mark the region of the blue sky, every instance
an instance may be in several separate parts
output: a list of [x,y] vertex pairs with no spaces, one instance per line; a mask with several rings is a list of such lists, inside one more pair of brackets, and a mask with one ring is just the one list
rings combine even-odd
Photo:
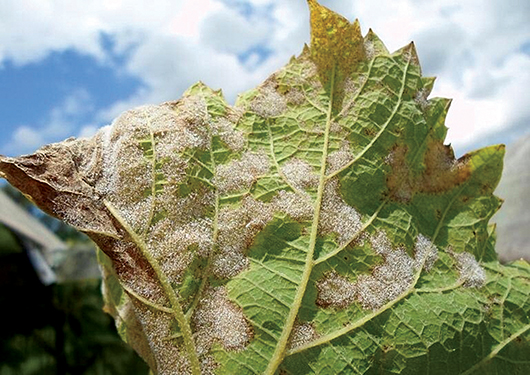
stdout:
[[[200,80],[214,88],[222,88],[228,100],[233,102],[237,94],[256,85],[298,53],[309,38],[307,10],[304,0],[161,0],[139,1],[105,0],[89,2],[65,0],[50,0],[45,2],[5,0],[0,15],[0,153],[10,155],[32,152],[42,145],[72,136],[90,136],[98,128],[109,123],[121,112],[137,105],[177,99],[188,86]],[[438,77],[433,95],[454,98],[447,124],[450,128],[448,138],[459,155],[474,148],[493,143],[509,143],[530,131],[530,21],[530,2],[526,0],[434,0],[430,1],[412,0],[320,0],[324,4],[352,19],[359,17],[364,33],[371,27],[393,51],[413,39],[416,43],[424,73]]]

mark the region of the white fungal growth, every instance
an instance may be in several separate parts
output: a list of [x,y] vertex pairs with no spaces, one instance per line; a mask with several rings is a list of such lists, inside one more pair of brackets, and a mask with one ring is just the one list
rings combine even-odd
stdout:
[[343,200],[338,190],[338,179],[332,179],[326,184],[323,197],[319,225],[319,230],[323,233],[337,233],[339,245],[343,245],[351,240],[361,229],[361,218],[357,211]]
[[[158,262],[165,273],[172,282],[180,282],[183,274],[196,255],[201,256],[208,256],[212,247],[212,223],[211,219],[205,218],[201,218],[182,224],[166,218],[154,225],[148,237],[148,248]],[[191,247],[196,248],[197,254],[193,251],[191,251]]]
[[249,152],[245,152],[242,156],[240,160],[234,160],[227,164],[217,166],[216,171],[215,182],[220,193],[227,193],[239,190],[249,189],[253,182],[257,180],[259,176],[265,175],[269,171],[270,167],[269,160],[266,154],[262,153]]
[[484,269],[480,265],[477,261],[473,254],[467,252],[457,253],[451,252],[451,254],[455,260],[457,264],[457,268],[460,275],[460,279],[463,283],[463,287],[473,287],[478,288],[482,287],[485,283],[486,279],[486,274]]
[[326,275],[320,280],[317,283],[318,296],[317,297],[316,304],[322,307],[328,307],[345,308],[354,302],[357,294],[358,289],[356,285],[334,271],[332,271]]
[[109,218],[103,206],[98,203],[94,202],[92,198],[65,194],[63,195],[57,195],[54,199],[54,213],[66,223],[81,230],[87,231],[100,232],[104,230],[108,233],[117,235],[116,229],[112,226],[107,225]]
[[334,134],[341,133],[341,132],[346,136],[343,130],[344,130],[342,126],[336,121],[332,121],[330,124],[330,128],[329,129],[330,133],[336,133]]
[[184,197],[179,197],[178,185],[166,185],[160,200],[160,204],[165,210],[166,216],[176,224],[184,224],[197,219],[207,216],[214,206],[215,204],[215,193],[211,190],[204,188],[193,192]]
[[[354,283],[334,271],[321,279],[317,284],[318,295],[316,303],[323,307],[330,306],[340,308],[346,307],[356,301],[360,303],[363,308],[375,310],[380,308],[387,303],[395,299],[412,287],[416,270],[415,268],[418,263],[418,259],[413,260],[402,248],[394,249],[385,233],[381,231],[371,236],[370,241],[375,252],[383,257],[384,262],[374,268],[371,275],[360,275]],[[431,250],[426,239],[424,244],[427,251]],[[421,256],[428,258],[430,254],[426,251]]]
[[339,150],[332,152],[328,155],[327,162],[327,168],[326,173],[332,173],[339,170],[345,166],[355,158],[350,148],[349,142],[345,141],[341,146]]
[[292,158],[284,164],[281,168],[281,172],[292,186],[299,190],[303,190],[307,188],[314,187],[318,185],[318,176],[313,173],[313,168],[309,164],[304,161],[297,158]]
[[311,323],[307,322],[303,323],[295,322],[292,329],[291,334],[289,345],[290,349],[296,348],[315,340],[318,336],[315,329]]
[[304,103],[306,100],[306,98],[303,92],[299,89],[295,88],[291,88],[286,94],[285,97],[288,103],[296,105],[300,105]]
[[286,213],[295,220],[310,220],[314,215],[314,208],[307,196],[302,196],[293,192],[288,192],[281,190],[271,201],[272,205],[278,210]]
[[[205,100],[199,96],[186,96],[176,102],[172,102],[166,103],[167,110],[177,114],[176,127],[179,138],[175,139],[171,134],[167,134],[169,141],[175,144],[182,144],[182,149],[187,148],[196,147],[205,148],[209,147],[210,142],[209,131],[210,116],[208,110]],[[169,127],[165,123],[165,130]],[[156,127],[156,122],[152,124]],[[162,127],[161,131],[165,131]]]
[[365,40],[364,44],[364,48],[366,59],[366,60],[370,61],[371,60],[375,57],[375,50],[374,43],[370,40]]
[[392,245],[386,234],[382,231],[377,231],[374,235],[370,237],[370,243],[374,251],[379,255],[383,256],[392,251]]
[[225,118],[218,118],[212,125],[212,131],[213,135],[218,135],[225,144],[232,150],[237,152],[243,150],[246,144],[246,141],[242,132],[235,129],[234,124]]
[[137,202],[116,202],[115,207],[119,210],[120,214],[131,227],[138,233],[143,232],[149,224],[148,222],[149,218],[149,213],[151,209],[153,202],[153,196],[149,196]]
[[272,79],[268,79],[260,88],[258,95],[251,101],[250,106],[251,110],[261,116],[266,118],[279,116],[287,110],[286,100],[274,87],[274,83]]
[[385,249],[384,254],[385,262],[374,269],[372,275],[362,275],[359,277],[356,285],[358,290],[358,300],[365,309],[378,309],[388,302],[395,299],[409,288],[410,288],[414,280],[414,262],[403,249]]
[[429,103],[427,98],[429,93],[425,88],[421,88],[423,89],[418,90],[414,96],[414,101],[419,105],[422,110],[424,110],[428,107]]
[[[160,170],[166,180],[166,184],[163,189],[166,189],[170,185],[176,186],[184,182],[186,178],[186,170],[188,166],[188,162],[176,154],[166,157],[161,165]],[[163,157],[157,149],[157,153],[159,157],[159,159]]]
[[415,247],[414,260],[415,264],[414,268],[418,270],[423,266],[423,269],[427,271],[431,270],[438,258],[438,250],[434,244],[426,237],[421,234],[419,234],[416,240]]
[[136,315],[142,325],[142,329],[149,343],[150,348],[153,353],[164,353],[164,355],[155,356],[157,364],[157,373],[166,375],[173,374],[186,374],[190,373],[189,361],[186,353],[182,353],[171,337],[173,333],[174,317],[170,314],[161,312],[153,309],[139,302],[134,302]]
[[[96,185],[96,191],[102,195],[106,195],[108,200],[115,202],[124,200],[129,201],[143,199],[143,192],[150,187],[153,176],[153,172],[150,164],[144,157],[142,149],[139,146],[138,139],[148,136],[144,130],[133,127],[133,125],[140,126],[140,122],[132,115],[135,113],[126,113],[116,120],[111,128],[105,128],[102,132],[101,140],[102,148],[102,164],[101,168],[102,174]],[[128,120],[132,121],[126,125],[121,124]]]
[[252,243],[254,238],[267,224],[272,219],[274,212],[274,206],[258,201],[248,196],[243,199],[240,207],[235,209],[225,208],[220,211],[218,222],[218,249],[212,259],[212,271],[218,278],[229,278],[235,276],[243,270],[248,267],[249,261],[244,253]]
[[228,299],[227,293],[224,287],[209,288],[206,289],[193,316],[197,346],[197,350],[199,355],[209,352],[213,344],[217,342],[221,344],[225,350],[243,350],[249,343],[253,335],[252,328],[246,319],[241,309],[233,302]]

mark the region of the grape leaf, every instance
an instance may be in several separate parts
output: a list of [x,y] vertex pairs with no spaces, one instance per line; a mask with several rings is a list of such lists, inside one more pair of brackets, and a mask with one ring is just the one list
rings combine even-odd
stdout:
[[522,261],[500,266],[494,248],[494,227],[487,224],[502,202],[492,194],[501,175],[504,145],[486,147],[455,160],[451,147],[443,144],[446,133],[444,122],[450,100],[428,97],[435,79],[423,76],[413,43],[391,54],[371,29],[363,39],[358,22],[352,23],[311,0],[311,46],[256,88],[240,96],[234,107],[227,104],[221,94],[200,83],[190,88],[180,100],[129,110],[90,139],[72,139],[43,147],[32,155],[0,159],[0,174],[43,209],[88,234],[101,250],[99,255],[104,281],[105,310],[114,316],[120,334],[158,374],[336,374],[340,373],[459,374],[530,374],[530,265]]

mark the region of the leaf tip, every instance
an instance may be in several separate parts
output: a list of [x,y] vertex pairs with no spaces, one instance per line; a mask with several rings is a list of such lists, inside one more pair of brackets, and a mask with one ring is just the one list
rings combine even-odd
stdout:
[[321,5],[316,0],[308,0],[310,12],[311,36],[311,51],[312,57],[318,68],[324,85],[329,82],[331,73],[335,68],[343,76],[350,74],[360,61],[365,59],[364,42],[361,32],[360,24],[357,19],[352,23],[342,16]]

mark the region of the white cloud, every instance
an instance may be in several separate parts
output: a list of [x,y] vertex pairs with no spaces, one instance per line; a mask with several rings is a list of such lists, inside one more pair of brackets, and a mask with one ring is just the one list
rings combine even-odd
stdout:
[[98,127],[94,125],[85,125],[80,128],[80,129],[77,136],[79,138],[89,138],[96,134]]
[[[44,144],[59,141],[69,136],[77,134],[77,128],[81,118],[94,109],[91,96],[84,90],[78,90],[73,92],[60,103],[56,107],[52,108],[42,123],[35,126],[21,125],[16,128],[8,141],[4,144],[0,144],[1,148],[1,153],[12,155],[32,152]],[[87,132],[88,128],[83,131]]]
[[[300,51],[304,42],[309,40],[308,12],[305,1],[256,0],[158,0],[127,2],[123,0],[104,0],[80,3],[66,0],[24,2],[9,0],[3,3],[0,15],[0,29],[10,31],[0,34],[0,63],[7,58],[21,65],[37,61],[52,51],[72,48],[103,60],[108,57],[100,42],[101,33],[112,35],[117,52],[132,49],[124,69],[146,83],[133,96],[100,111],[96,119],[109,123],[115,115],[132,106],[175,99],[192,83],[201,80],[214,88],[222,88],[230,102],[238,93],[254,86]],[[524,131],[524,124],[530,117],[530,100],[526,92],[530,82],[529,73],[530,57],[519,52],[520,45],[530,40],[530,2],[526,0],[437,0],[433,1],[411,0],[321,0],[322,4],[340,12],[351,19],[358,17],[365,33],[370,27],[380,36],[390,50],[395,50],[415,40],[425,74],[439,76],[433,95],[455,98],[446,123],[450,128],[447,139],[457,147],[458,154],[473,146],[506,139],[506,135]],[[256,44],[265,45],[273,52],[261,65],[257,56],[250,56],[246,63],[240,62],[236,56]],[[52,132],[58,128],[51,125],[54,116],[52,111],[49,124],[43,127]],[[241,14],[244,5],[253,12]]]
[[13,149],[14,148],[9,146],[16,146],[14,151],[22,151],[14,153],[21,153],[28,152],[37,148],[43,145],[45,141],[45,139],[42,134],[38,131],[26,125],[22,125],[16,129],[12,136],[11,143],[6,147],[9,151],[9,148]]

